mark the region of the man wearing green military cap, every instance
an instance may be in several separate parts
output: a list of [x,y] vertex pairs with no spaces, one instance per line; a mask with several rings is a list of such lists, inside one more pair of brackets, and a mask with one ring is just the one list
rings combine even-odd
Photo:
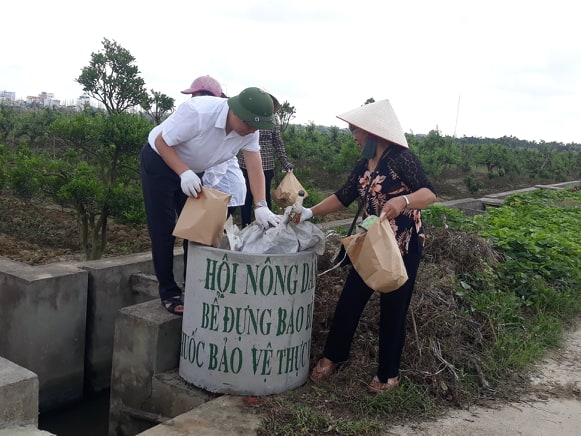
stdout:
[[[190,99],[180,105],[175,112],[159,125],[152,129],[141,153],[141,177],[148,228],[152,244],[152,253],[155,272],[159,283],[159,292],[163,307],[172,313],[180,315],[184,312],[180,288],[175,281],[173,273],[173,251],[175,239],[172,234],[176,218],[181,212],[188,196],[197,197],[201,190],[201,177],[205,170],[235,157],[241,149],[244,156],[249,176],[250,188],[256,203],[255,215],[256,221],[265,228],[280,223],[280,217],[276,215],[266,206],[265,183],[260,153],[258,129],[271,129],[274,125],[274,104],[272,95],[257,87],[245,88],[240,94],[228,99],[210,96],[201,96]],[[184,244],[185,259],[188,245]]]

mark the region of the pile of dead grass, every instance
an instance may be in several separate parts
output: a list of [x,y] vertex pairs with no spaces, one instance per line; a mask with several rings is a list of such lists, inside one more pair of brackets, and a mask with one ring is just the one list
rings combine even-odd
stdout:
[[[283,394],[263,398],[260,410],[265,417],[261,434],[316,434],[324,431],[330,434],[379,434],[394,422],[403,422],[410,418],[430,417],[451,407],[465,407],[481,399],[508,397],[515,387],[508,384],[497,385],[497,381],[489,379],[486,369],[486,351],[494,340],[494,326],[481,314],[471,309],[456,285],[462,277],[494,266],[499,260],[499,256],[485,240],[471,234],[434,228],[429,235],[424,258],[420,268],[408,317],[407,341],[402,360],[402,383],[392,402],[374,399],[366,387],[376,371],[379,306],[379,294],[373,295],[364,312],[353,342],[350,359],[329,380],[316,385],[309,381],[302,387]],[[340,268],[317,278],[311,352],[311,368],[320,357],[336,305],[348,268]],[[326,271],[337,243],[330,238],[327,253],[319,258],[319,271]]]

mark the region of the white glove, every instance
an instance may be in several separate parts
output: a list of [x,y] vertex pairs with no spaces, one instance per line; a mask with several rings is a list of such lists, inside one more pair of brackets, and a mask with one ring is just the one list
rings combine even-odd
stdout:
[[301,212],[300,222],[302,222],[308,220],[313,217],[313,214],[311,208],[303,208],[303,210]]
[[260,225],[265,229],[269,229],[270,225],[275,226],[279,225],[281,221],[281,217],[279,215],[275,215],[268,207],[259,207],[254,210],[254,214],[257,222]]
[[181,188],[184,194],[188,196],[192,196],[196,199],[201,191],[202,185],[200,178],[191,170],[186,170],[180,175],[181,183]]

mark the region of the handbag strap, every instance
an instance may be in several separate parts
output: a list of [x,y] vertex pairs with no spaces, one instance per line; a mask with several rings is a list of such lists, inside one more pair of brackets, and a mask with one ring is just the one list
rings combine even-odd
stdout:
[[[349,229],[347,236],[350,236],[355,228],[357,220],[365,204],[367,203],[369,190],[372,184],[371,179],[366,189],[364,197],[358,208],[357,212]],[[379,162],[387,158],[391,152],[395,147],[391,146],[386,149],[380,157]]]
[[367,202],[367,197],[372,183],[370,181],[366,189],[363,201],[360,202],[357,212],[352,222],[348,232],[346,236],[350,236],[355,228],[357,220],[364,206]]

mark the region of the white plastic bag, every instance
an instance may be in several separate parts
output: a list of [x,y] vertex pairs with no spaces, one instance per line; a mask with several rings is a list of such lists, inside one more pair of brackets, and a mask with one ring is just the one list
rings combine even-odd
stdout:
[[297,224],[282,224],[265,230],[259,225],[254,223],[240,231],[240,237],[242,244],[240,251],[253,254],[287,254],[312,249],[319,255],[323,255],[325,248],[325,236],[324,232],[311,222],[307,221]]

